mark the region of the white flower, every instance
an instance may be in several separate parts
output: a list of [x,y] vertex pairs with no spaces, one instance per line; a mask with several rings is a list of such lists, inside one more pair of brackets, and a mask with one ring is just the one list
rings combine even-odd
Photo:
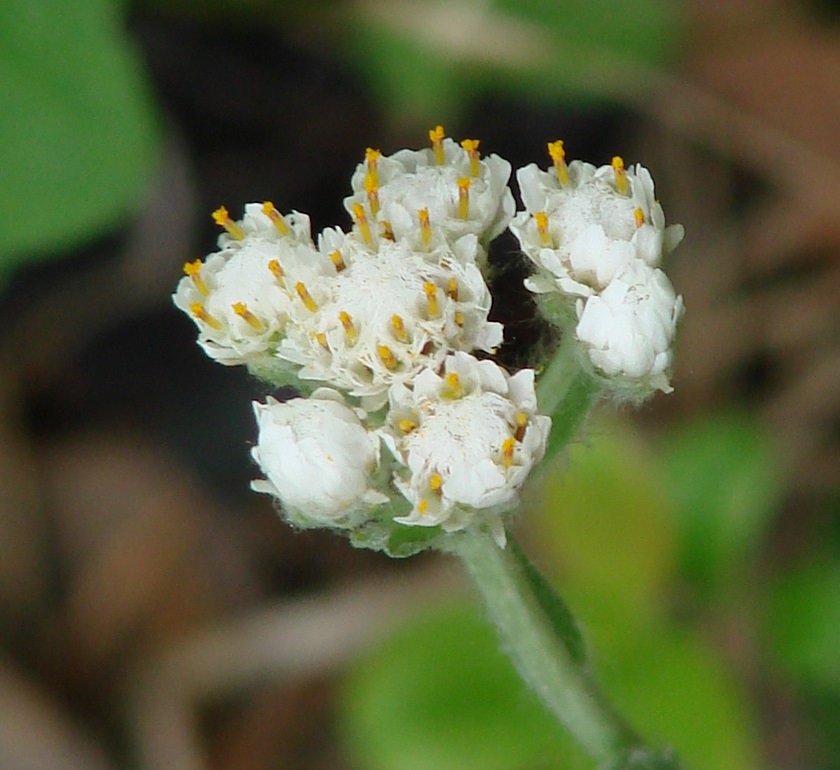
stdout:
[[[356,206],[362,206],[373,219],[387,223],[397,240],[408,238],[416,249],[422,243],[435,245],[442,240],[451,244],[465,235],[475,235],[483,249],[506,228],[515,210],[514,199],[508,185],[511,169],[509,162],[493,154],[480,159],[477,140],[465,140],[461,147],[449,138],[443,138],[441,129],[430,132],[437,149],[402,150],[389,157],[382,157],[369,150],[367,160],[358,166],[351,180],[353,194],[345,199],[345,208],[355,217]],[[427,224],[422,223],[421,216],[427,217]]]
[[457,531],[478,523],[486,524],[502,546],[505,538],[500,514],[515,506],[520,488],[531,470],[543,455],[551,424],[550,418],[536,414],[536,400],[533,370],[522,370],[511,376],[491,361],[479,361],[465,353],[456,353],[446,358],[442,377],[428,368],[415,378],[412,389],[398,383],[390,391],[390,408],[386,424],[381,432],[384,441],[404,468],[395,477],[395,485],[413,505],[411,513],[395,520],[412,526],[442,526],[445,531]]
[[232,222],[223,208],[216,212],[217,221],[223,219],[228,232],[219,238],[221,250],[209,256],[206,261],[189,263],[173,297],[175,305],[193,318],[199,330],[199,343],[208,356],[224,364],[245,364],[260,366],[271,360],[285,332],[295,299],[289,287],[302,280],[311,280],[313,276],[334,270],[310,241],[308,216],[295,213],[284,219],[272,209],[274,217],[283,221],[287,234],[281,235],[276,225],[259,204],[248,204],[242,222]]
[[371,475],[378,464],[379,440],[365,429],[356,413],[345,404],[339,393],[322,387],[306,399],[297,398],[281,403],[269,397],[266,404],[253,403],[259,430],[258,445],[252,449],[252,455],[268,479],[251,482],[254,490],[271,494],[280,500],[290,521],[302,527],[322,526],[351,527],[367,515],[371,506],[387,502],[390,498],[370,487]]
[[519,212],[510,225],[524,252],[541,270],[525,283],[534,293],[557,291],[573,297],[587,296],[604,288],[614,276],[637,258],[654,267],[682,240],[683,228],[679,224],[666,227],[662,206],[655,200],[653,179],[647,169],[640,165],[626,169],[619,157],[612,164],[596,168],[590,164],[575,160],[567,167],[568,178],[561,183],[556,170],[542,171],[534,163],[518,170],[517,177],[527,212]]
[[436,367],[451,350],[492,350],[502,342],[502,325],[487,320],[492,298],[475,261],[477,245],[474,235],[462,238],[451,248],[443,244],[429,251],[414,251],[408,242],[379,239],[379,249],[373,252],[357,233],[346,234],[329,228],[320,237],[321,252],[341,268],[335,273],[304,286],[308,300],[298,300],[293,321],[277,355],[302,367],[299,377],[323,381],[365,399],[365,406],[373,411],[385,404],[387,390],[391,383],[409,380],[425,367]]
[[669,373],[672,361],[672,346],[677,324],[683,314],[683,301],[681,296],[676,296],[670,281],[663,271],[636,260],[630,267],[621,273],[600,293],[577,301],[577,311],[579,318],[575,332],[578,338],[583,344],[594,367],[605,376],[620,379],[629,391],[638,396],[648,395],[651,390],[670,392]]

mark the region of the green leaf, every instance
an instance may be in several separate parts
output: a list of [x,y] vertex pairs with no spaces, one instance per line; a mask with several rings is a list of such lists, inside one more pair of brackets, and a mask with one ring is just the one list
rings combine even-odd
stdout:
[[733,571],[744,565],[763,537],[778,502],[781,489],[781,469],[768,440],[754,423],[743,416],[731,415],[703,419],[678,429],[662,445],[668,493],[676,504],[676,519],[683,572],[701,590],[708,592],[732,583]]
[[136,58],[121,28],[121,6],[110,0],[5,0],[0,5],[0,100],[3,104],[0,133],[0,279],[20,260],[45,257],[76,245],[119,223],[140,199],[157,153],[157,130],[148,92]]
[[500,651],[492,627],[473,608],[451,605],[422,613],[353,667],[347,678],[341,701],[340,726],[355,755],[355,765],[372,770],[513,770],[524,768],[573,770],[593,767],[519,679],[508,659]]

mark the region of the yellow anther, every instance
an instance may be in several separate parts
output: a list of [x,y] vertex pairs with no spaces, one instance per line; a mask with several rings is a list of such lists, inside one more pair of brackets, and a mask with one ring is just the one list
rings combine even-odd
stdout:
[[418,427],[416,422],[408,418],[403,418],[398,420],[398,427],[403,434],[407,434],[412,432]]
[[378,187],[379,183],[378,174],[378,163],[381,153],[378,149],[367,148],[365,152],[365,158],[367,170],[367,176],[373,180],[374,185]]
[[479,177],[481,172],[480,163],[480,155],[478,150],[479,144],[479,140],[470,139],[466,139],[461,142],[461,146],[466,152],[468,156],[470,164],[470,177]]
[[353,219],[358,228],[364,243],[369,246],[372,246],[373,242],[371,232],[363,206],[359,203],[355,203],[352,208]]
[[232,305],[233,312],[242,318],[256,331],[261,333],[266,331],[266,325],[249,310],[244,302],[237,302]]
[[437,297],[437,286],[431,282],[426,282],[423,287],[427,302],[427,310],[429,318],[432,319],[439,317],[439,305]]
[[224,327],[221,322],[213,316],[207,312],[203,304],[199,302],[190,305],[190,308],[192,315],[214,329],[220,330]]
[[203,262],[199,259],[192,262],[184,263],[183,269],[184,273],[190,277],[197,291],[205,297],[209,295],[210,291],[200,274],[203,266]]
[[283,269],[278,260],[272,258],[267,265],[269,270],[275,277],[280,286],[285,288],[284,275]]
[[375,177],[369,173],[365,176],[364,187],[366,192],[369,206],[374,218],[379,213],[380,207],[378,192],[378,183]]
[[514,450],[516,442],[515,437],[508,437],[502,444],[502,462],[505,468],[510,467],[513,463]]
[[616,188],[619,193],[623,195],[628,193],[629,189],[629,185],[623,160],[619,155],[612,158],[611,164],[615,174],[615,178]]
[[394,371],[398,367],[398,362],[394,354],[389,347],[383,344],[379,344],[377,348],[377,352],[381,361],[389,371]]
[[302,282],[298,282],[295,287],[297,293],[304,305],[309,311],[314,313],[319,309],[318,305],[309,293],[304,283]]
[[358,338],[359,334],[358,330],[349,314],[345,311],[339,311],[339,319],[345,331],[349,343],[351,344],[355,343]]
[[426,498],[422,498],[417,504],[417,508],[418,512],[422,515],[426,513],[428,509],[428,501]]
[[395,338],[399,341],[404,343],[408,341],[409,338],[402,317],[397,314],[393,314],[391,321]]
[[329,257],[334,266],[337,272],[340,272],[346,269],[346,264],[343,259],[341,252],[337,248],[334,251],[330,253]]
[[448,279],[445,291],[446,296],[447,296],[454,301],[458,301],[459,286],[456,277],[452,277]]
[[444,381],[452,398],[459,398],[464,395],[464,388],[459,376],[456,372],[448,372],[444,378]]
[[390,222],[383,220],[380,223],[380,237],[387,240],[391,241],[395,241],[395,236]]
[[515,420],[516,429],[514,437],[518,442],[523,440],[529,419],[527,414],[523,412],[516,413]]
[[443,483],[443,478],[440,473],[434,472],[430,477],[429,482],[429,486],[432,491],[437,493],[441,490]]
[[565,186],[569,184],[569,179],[568,168],[565,159],[565,155],[564,144],[562,140],[547,143],[548,152],[553,162],[557,177],[561,185]]
[[462,177],[457,180],[457,184],[459,189],[459,199],[458,216],[462,219],[467,219],[469,216],[469,190],[471,185],[471,181],[469,177]]
[[443,140],[445,136],[444,128],[440,125],[439,125],[429,131],[429,138],[432,143],[432,147],[435,159],[437,165],[443,165],[445,162],[445,156],[443,144]]
[[245,233],[242,229],[230,216],[226,208],[223,205],[213,212],[212,216],[217,225],[223,227],[234,239],[241,240],[245,238]]
[[418,216],[422,242],[424,246],[428,246],[432,238],[432,234],[428,208],[419,209]]
[[277,230],[281,235],[286,236],[290,234],[290,229],[284,217],[280,214],[271,201],[265,201],[262,205],[262,211],[272,222]]
[[552,242],[548,227],[549,223],[549,219],[546,213],[541,211],[534,214],[534,219],[536,223],[541,245],[549,247],[552,246]]
[[462,328],[465,322],[465,317],[463,313],[457,310],[454,315],[454,323],[458,326]]
[[325,349],[329,349],[326,334],[323,332],[318,332],[315,336],[316,341]]
[[634,211],[634,215],[637,228],[641,228],[645,223],[645,217],[643,209],[641,207],[637,207]]

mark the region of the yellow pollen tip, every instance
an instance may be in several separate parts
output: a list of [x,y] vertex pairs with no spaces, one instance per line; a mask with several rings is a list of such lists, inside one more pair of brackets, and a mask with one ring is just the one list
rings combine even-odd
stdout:
[[379,183],[377,165],[382,153],[377,149],[367,148],[365,152],[365,158],[367,169],[367,176],[371,178],[377,187]]
[[516,430],[514,436],[517,441],[523,441],[528,423],[528,418],[527,413],[521,412],[516,414],[515,419]]
[[459,202],[458,214],[460,219],[467,219],[469,216],[469,190],[471,185],[471,181],[469,177],[462,177],[457,180],[457,183],[459,191]]
[[340,250],[336,249],[330,253],[329,257],[331,261],[335,267],[337,272],[340,272],[347,268]]
[[353,343],[358,339],[359,333],[350,315],[345,311],[339,311],[339,320],[344,329],[349,342]]
[[284,272],[278,260],[274,259],[269,261],[267,266],[269,270],[275,277],[278,282],[281,286],[285,287],[284,278]]
[[323,332],[318,332],[315,336],[317,342],[325,349],[329,349],[326,334]]
[[233,237],[238,240],[245,239],[245,234],[241,227],[231,218],[226,208],[221,206],[211,214],[216,224],[222,227]]
[[404,343],[408,341],[408,334],[405,328],[404,322],[401,316],[394,314],[391,320],[395,338],[399,341]]
[[465,317],[463,313],[458,310],[454,315],[454,321],[457,326],[463,327],[465,321]]
[[425,208],[418,211],[418,216],[421,234],[421,239],[424,246],[428,246],[432,238],[432,234],[428,208]]
[[623,159],[619,155],[612,158],[611,164],[615,174],[615,180],[617,191],[621,194],[627,194],[629,186]]
[[634,215],[637,228],[641,228],[645,223],[645,218],[643,209],[641,207],[637,207],[634,211]]
[[454,276],[448,279],[445,291],[445,294],[454,301],[458,301],[458,297],[459,287],[457,279]]
[[192,315],[214,329],[218,330],[222,330],[222,323],[212,315],[208,313],[201,302],[190,304],[190,308]]
[[377,352],[384,366],[391,371],[397,370],[398,362],[394,354],[389,347],[381,343],[377,348]]
[[424,292],[426,296],[428,314],[430,319],[437,318],[439,314],[439,306],[437,298],[437,286],[431,282],[426,282],[424,285]]
[[513,463],[513,458],[516,439],[512,437],[508,437],[502,444],[502,461],[505,468],[510,467]]
[[421,515],[426,513],[428,508],[428,499],[422,498],[417,505],[417,510]]
[[184,273],[190,277],[197,291],[202,295],[206,297],[209,295],[210,291],[200,274],[203,264],[201,260],[196,260],[193,262],[184,264],[183,269]]
[[464,393],[464,389],[459,376],[456,372],[448,372],[445,377],[444,380],[453,398],[460,398]]
[[232,308],[235,314],[244,319],[255,331],[262,332],[266,330],[265,324],[252,313],[247,307],[244,302],[237,302],[232,305]]
[[445,136],[444,128],[440,125],[439,125],[429,131],[429,138],[431,142],[436,164],[442,166],[445,162],[445,155],[443,145],[443,140]]
[[316,312],[319,308],[319,307],[308,291],[303,282],[298,282],[295,287],[297,293],[306,308],[311,312]]
[[441,490],[443,483],[443,478],[440,473],[435,472],[431,476],[429,480],[429,485],[430,489],[434,492],[438,492]]
[[371,232],[363,206],[358,203],[354,203],[352,209],[353,219],[358,228],[363,240],[366,245],[371,246],[373,242]]
[[417,427],[417,423],[410,419],[406,418],[401,418],[403,419],[398,420],[398,427],[403,434],[407,434],[413,432]]
[[262,211],[272,222],[279,233],[285,236],[290,234],[290,229],[284,217],[282,217],[271,201],[265,201],[262,206]]
[[544,212],[536,212],[534,215],[534,219],[536,223],[540,241],[543,246],[551,246],[552,244],[551,237],[548,228],[549,220],[547,214]]
[[480,141],[473,139],[466,139],[461,142],[461,146],[467,153],[470,163],[470,177],[479,177],[481,172],[480,165],[480,155],[478,149]]
[[553,162],[558,181],[564,186],[568,185],[569,179],[568,168],[565,159],[565,155],[564,144],[562,140],[557,140],[547,144],[548,153]]

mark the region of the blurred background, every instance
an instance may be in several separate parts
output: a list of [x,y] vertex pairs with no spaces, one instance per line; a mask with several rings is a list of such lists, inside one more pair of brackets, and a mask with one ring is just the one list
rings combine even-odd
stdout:
[[[0,7],[0,709],[0,765],[4,770],[147,769],[513,770],[591,767],[521,686],[503,658],[455,563],[431,554],[396,563],[325,533],[291,531],[265,497],[250,493],[251,399],[265,397],[266,385],[207,360],[195,344],[195,327],[169,300],[184,263],[215,249],[212,209],[267,199],[311,214],[314,228],[350,224],[340,204],[364,148],[423,147],[429,128],[441,122],[453,138],[480,137],[482,152],[546,166],[545,141],[563,137],[569,156],[605,164],[615,153],[651,168],[669,221],[684,223],[688,235],[666,267],[687,305],[672,393],[636,411],[606,408],[532,494],[516,526],[519,537],[580,617],[600,681],[636,726],[698,770],[840,769],[840,5],[830,0],[333,0],[317,3],[249,0],[5,0]],[[505,362],[521,365],[539,333],[510,280],[493,313],[506,323]],[[513,245],[502,238],[492,252],[497,264],[516,264]]]

